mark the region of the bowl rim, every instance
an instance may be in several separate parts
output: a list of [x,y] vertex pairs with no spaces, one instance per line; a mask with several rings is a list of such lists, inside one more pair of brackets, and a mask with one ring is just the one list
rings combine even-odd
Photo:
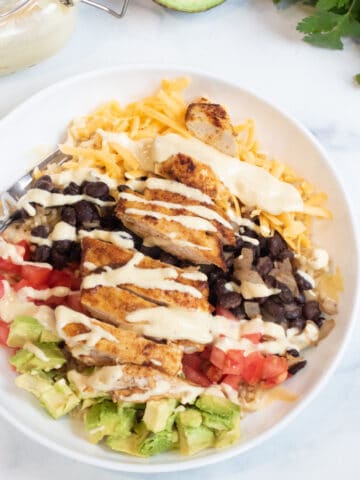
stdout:
[[201,76],[209,80],[225,84],[242,92],[269,107],[300,131],[300,132],[319,154],[334,177],[343,197],[351,223],[350,227],[354,238],[356,261],[356,276],[354,280],[355,299],[347,329],[336,353],[331,361],[329,369],[301,400],[277,423],[244,445],[240,443],[224,450],[216,451],[205,457],[190,457],[185,461],[180,461],[183,457],[179,457],[179,462],[170,462],[151,464],[144,464],[102,459],[97,459],[88,454],[80,453],[64,447],[36,432],[13,416],[8,414],[5,408],[0,404],[0,415],[28,437],[48,448],[67,457],[92,466],[101,467],[110,470],[137,473],[157,473],[183,471],[198,468],[220,462],[241,454],[259,445],[278,433],[308,406],[325,386],[337,367],[349,342],[354,327],[356,315],[360,302],[359,285],[360,263],[360,253],[359,226],[341,177],[334,168],[325,149],[308,129],[304,126],[290,114],[270,101],[248,89],[241,86],[235,81],[228,80],[221,76],[210,73],[205,70],[177,64],[138,63],[134,64],[129,63],[107,68],[93,69],[83,73],[69,76],[42,89],[23,101],[3,117],[0,121],[0,133],[3,126],[32,105],[61,89],[73,83],[77,83],[91,78],[110,75],[113,73],[137,71],[151,71],[168,72],[172,74]]

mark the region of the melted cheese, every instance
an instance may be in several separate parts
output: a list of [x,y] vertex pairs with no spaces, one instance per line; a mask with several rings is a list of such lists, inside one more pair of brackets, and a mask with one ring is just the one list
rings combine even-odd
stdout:
[[[112,334],[97,324],[95,320],[83,314],[64,306],[59,306],[55,309],[56,325],[56,329],[58,334],[72,350],[72,354],[76,357],[83,355],[90,355],[92,350],[101,339],[105,339],[117,343],[118,341]],[[73,336],[67,335],[64,329],[70,323],[80,324],[86,327],[90,331]]]
[[286,212],[302,211],[304,207],[300,193],[290,184],[280,181],[262,168],[241,161],[237,158],[229,156],[194,138],[187,139],[175,134],[166,134],[155,138],[152,149],[153,158],[155,163],[165,162],[170,156],[180,153],[187,155],[209,166],[233,195],[237,196],[244,204],[251,207],[255,206],[274,215]]
[[156,190],[161,190],[179,194],[185,197],[196,201],[213,205],[213,201],[208,195],[204,194],[201,190],[188,186],[176,181],[159,178],[148,178],[145,183],[146,188]]
[[154,200],[148,200],[142,197],[137,196],[133,194],[124,192],[119,195],[119,197],[127,200],[133,202],[137,202],[166,208],[171,209],[185,210],[198,216],[210,220],[214,220],[218,222],[227,228],[232,229],[231,224],[215,211],[211,209],[201,205],[183,205],[176,203]]
[[30,190],[22,196],[18,202],[18,209],[23,208],[27,212],[29,216],[35,216],[36,210],[32,203],[38,204],[46,208],[74,204],[82,200],[85,200],[96,204],[101,207],[110,206],[114,205],[115,202],[111,201],[105,201],[86,195],[65,195],[61,193],[52,193],[45,190],[35,188]]
[[129,262],[122,267],[111,269],[107,267],[104,272],[91,274],[85,277],[82,284],[82,288],[86,289],[90,289],[100,285],[107,287],[111,287],[124,284],[129,284],[146,289],[157,289],[171,291],[177,291],[189,294],[197,298],[202,298],[201,291],[190,285],[185,285],[175,280],[179,275],[175,268],[168,267],[162,268],[152,268],[148,269],[142,268],[138,268],[137,266],[145,256],[139,252],[136,252]]
[[215,232],[217,231],[216,227],[206,220],[201,218],[183,215],[168,215],[163,213],[147,210],[143,210],[135,208],[127,208],[124,213],[135,215],[144,216],[148,216],[159,219],[164,219],[171,222],[171,221],[182,224],[186,228],[195,230],[211,232]]

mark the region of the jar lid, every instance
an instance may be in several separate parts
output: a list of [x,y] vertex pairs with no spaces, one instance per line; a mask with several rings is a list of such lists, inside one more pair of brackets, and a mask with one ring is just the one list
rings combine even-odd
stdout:
[[1,18],[14,13],[27,5],[32,0],[4,0],[1,2],[0,9],[0,18]]

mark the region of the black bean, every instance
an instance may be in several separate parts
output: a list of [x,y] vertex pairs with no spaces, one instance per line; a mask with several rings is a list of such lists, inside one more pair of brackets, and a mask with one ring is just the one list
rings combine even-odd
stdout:
[[46,175],[45,175],[36,180],[34,184],[33,188],[36,188],[48,191],[50,192],[52,190],[53,186],[50,176]]
[[289,258],[291,261],[294,257],[294,252],[287,248],[280,252],[277,258],[279,259],[277,260],[286,260],[284,259]]
[[285,306],[285,318],[289,320],[294,320],[300,317],[302,313],[302,309],[301,306],[294,304],[289,304]]
[[294,275],[297,285],[300,290],[309,290],[313,288],[310,282],[304,278],[301,274],[297,273],[294,274]]
[[244,305],[241,305],[235,308],[230,309],[231,313],[238,319],[240,320],[242,319],[246,319],[245,312],[243,306]]
[[117,188],[118,192],[124,192],[129,190],[129,187],[126,185],[119,185]]
[[159,260],[165,263],[176,266],[178,263],[178,262],[177,258],[172,255],[168,253],[163,251],[160,255]]
[[307,362],[308,361],[304,360],[293,365],[288,368],[288,372],[292,375],[294,375],[300,370],[305,367],[305,366]]
[[74,182],[70,182],[70,183],[63,191],[64,194],[67,195],[79,195],[81,192],[81,187],[75,183]]
[[87,201],[83,200],[74,205],[75,210],[77,218],[77,222],[83,226],[97,222],[99,223],[100,217],[96,208],[93,204]]
[[227,292],[219,297],[218,300],[220,306],[227,309],[232,309],[237,307],[240,306],[241,302],[242,302],[242,298],[240,294],[236,292]]
[[51,189],[51,193],[59,193],[57,194],[61,193],[61,189],[58,187],[54,187]]
[[159,247],[153,246],[155,247],[149,247],[142,245],[140,248],[140,252],[147,256],[149,256],[155,259],[159,259],[160,255],[161,255],[162,251]]
[[115,198],[112,195],[108,194],[106,195],[104,195],[100,197],[100,200],[108,202],[115,202]]
[[300,330],[298,331],[302,331],[305,327],[306,323],[306,321],[304,318],[300,317],[296,319],[291,321],[291,325],[289,325],[293,328],[296,328]]
[[287,244],[286,243],[283,239],[278,232],[275,232],[273,236],[268,239],[268,245],[269,251],[271,256],[276,259],[282,251],[286,249],[287,248]]
[[110,214],[101,218],[100,221],[101,228],[112,231],[118,231],[123,229],[123,226],[121,222],[115,215]]
[[286,351],[288,352],[287,353],[292,356],[295,357],[299,357],[300,355],[299,351],[295,349],[290,349]]
[[217,296],[218,297],[222,297],[220,296],[224,295],[230,291],[225,287],[225,285],[227,282],[225,278],[218,278],[215,282],[213,287]]
[[74,242],[72,242],[72,245],[70,251],[70,261],[78,263],[81,259],[81,247],[80,243]]
[[316,301],[307,301],[303,307],[303,315],[306,320],[311,320],[315,321],[318,320],[321,314],[321,309],[320,311],[319,303]]
[[298,294],[295,298],[296,302],[302,305],[306,302],[306,299],[304,293],[301,291],[300,290]]
[[61,219],[65,222],[73,226],[76,226],[76,209],[71,206],[64,206],[61,211]]
[[47,238],[49,234],[49,230],[47,226],[41,225],[34,227],[31,231],[31,235],[35,237],[46,238]]
[[275,302],[273,299],[268,299],[266,300],[268,301],[264,302],[263,307],[267,313],[273,317],[275,321],[280,322],[284,320],[284,306]]
[[68,261],[68,257],[65,255],[57,251],[53,248],[51,250],[51,263],[54,267],[55,268],[60,270],[64,268]]
[[271,270],[273,269],[274,265],[272,261],[269,256],[264,256],[266,257],[261,257],[257,260],[256,267],[257,270],[263,279],[264,278],[268,275]]
[[280,301],[284,304],[288,304],[292,303],[294,298],[292,294],[290,289],[284,284],[280,282],[277,282],[277,286],[281,291],[277,296]]
[[37,246],[34,251],[32,255],[32,261],[37,262],[48,262],[50,257],[51,250],[49,246],[42,245],[44,246]]
[[86,195],[96,198],[100,198],[108,195],[109,193],[109,188],[106,183],[100,181],[98,182],[90,182],[85,185],[83,189],[83,193]]
[[225,259],[226,266],[228,270],[232,267],[234,262],[234,258],[235,258],[233,253],[229,254],[230,253],[226,254]]
[[57,251],[59,253],[63,254],[68,253],[71,249],[72,245],[72,241],[70,240],[58,240],[53,242],[53,250]]

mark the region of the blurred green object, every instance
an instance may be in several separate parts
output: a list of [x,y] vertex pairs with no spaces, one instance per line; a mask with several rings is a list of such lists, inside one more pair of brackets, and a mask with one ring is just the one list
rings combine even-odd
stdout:
[[168,8],[174,10],[191,13],[196,13],[205,11],[224,3],[225,0],[153,0],[158,4]]

